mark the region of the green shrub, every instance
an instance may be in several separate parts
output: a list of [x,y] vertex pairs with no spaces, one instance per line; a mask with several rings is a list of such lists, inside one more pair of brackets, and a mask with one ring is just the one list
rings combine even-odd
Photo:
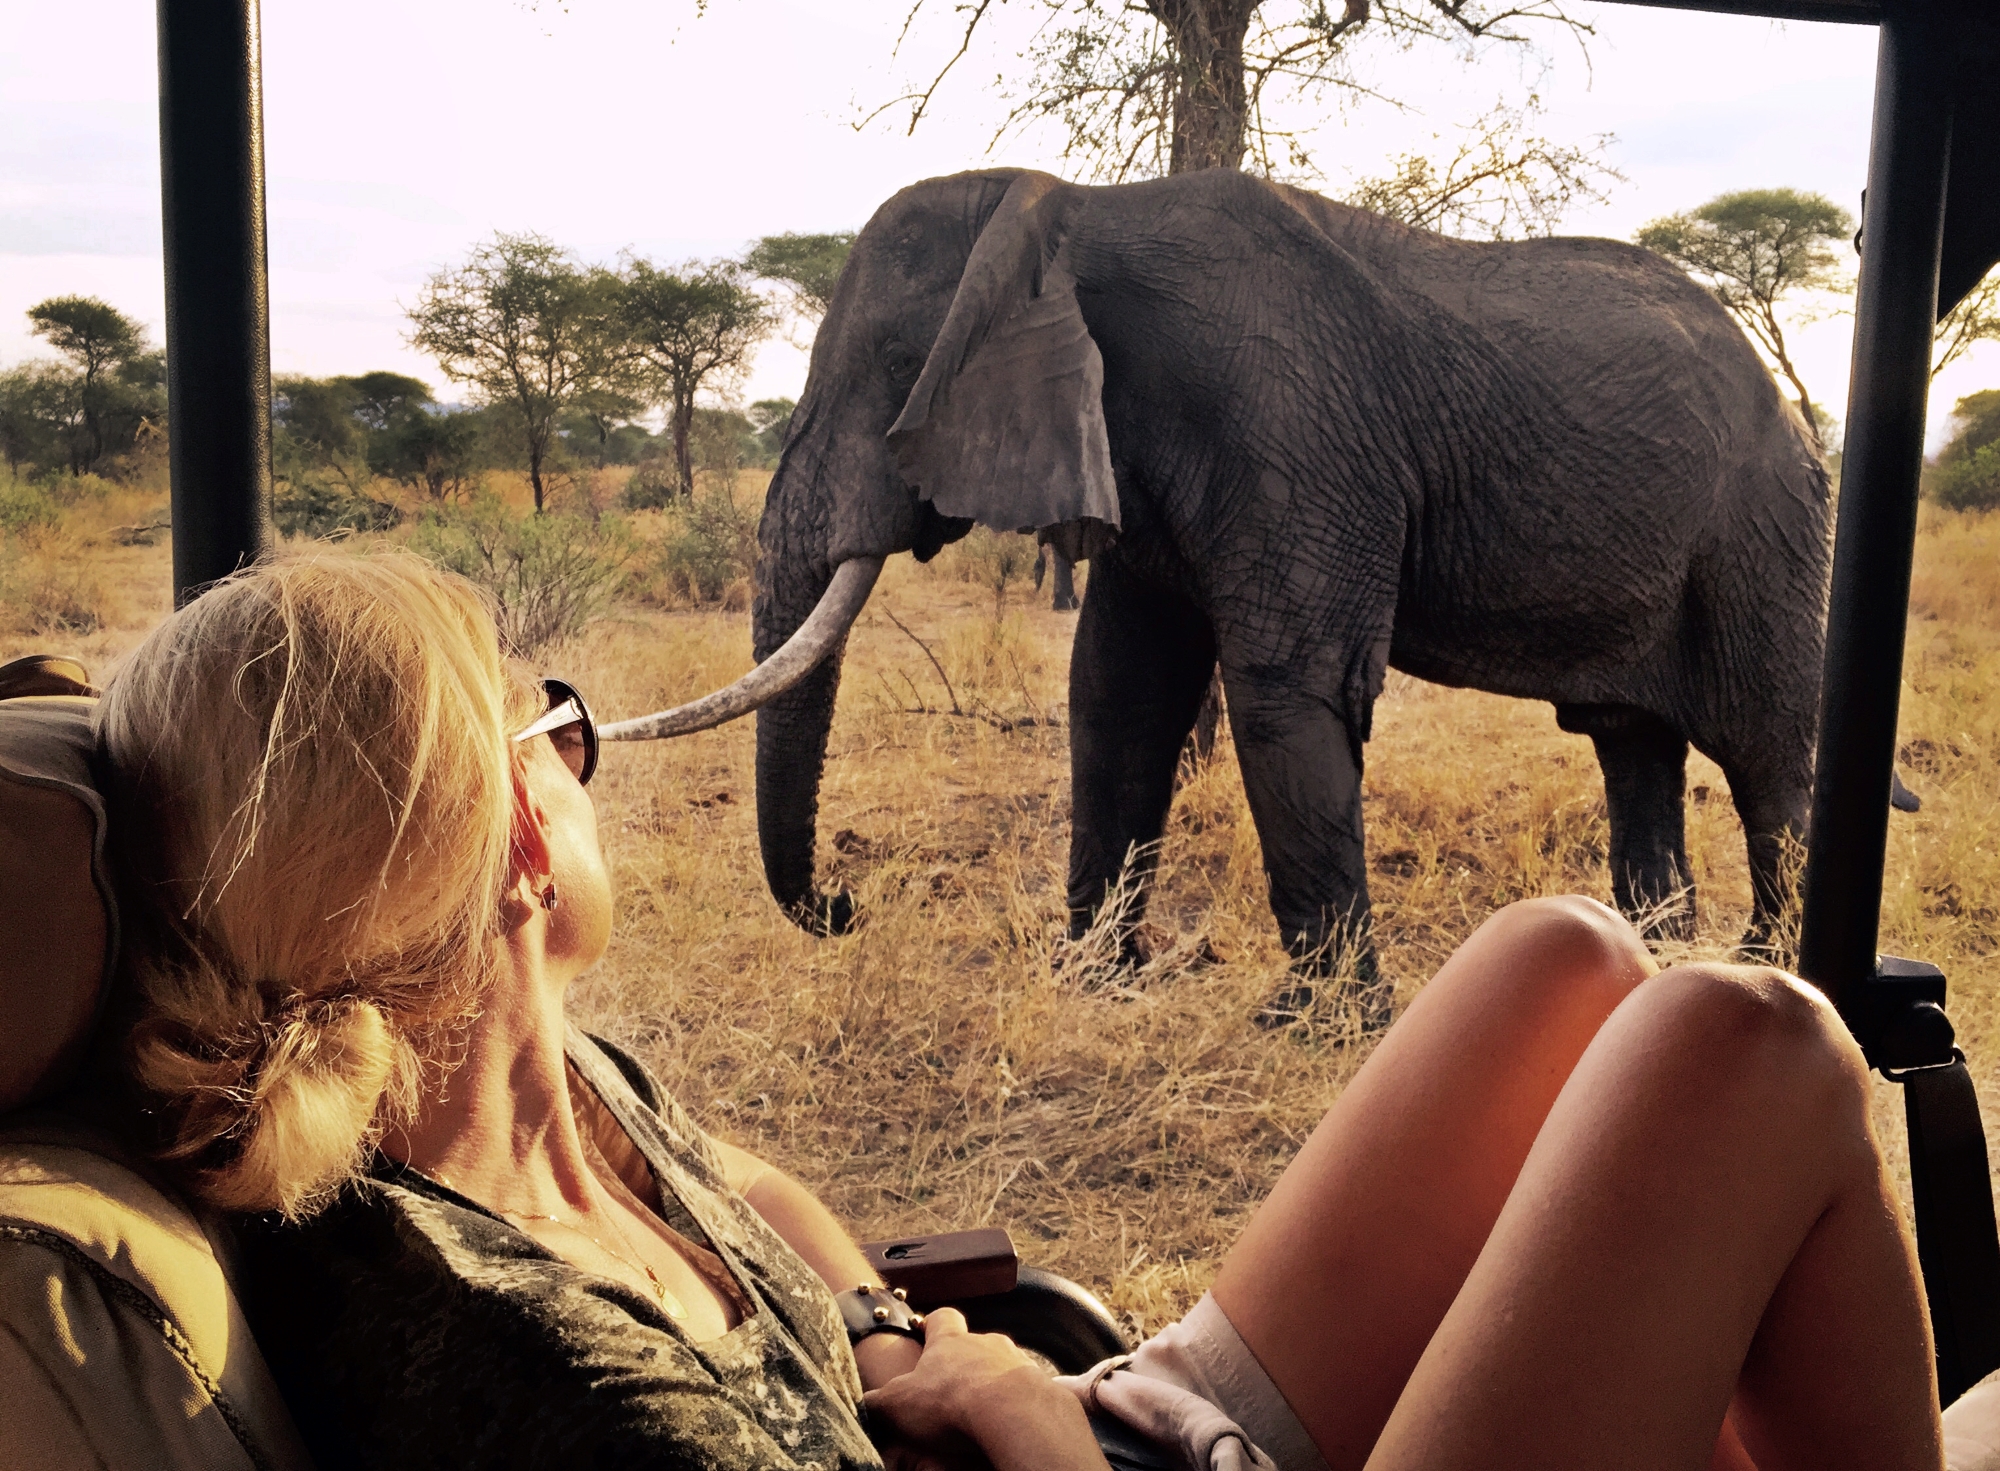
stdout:
[[1956,510],[1989,509],[2000,505],[2000,444],[1986,444],[1972,450],[1970,454],[1949,460],[1938,466],[1931,478],[1931,493],[1940,504]]
[[273,502],[273,518],[278,529],[286,535],[319,538],[353,533],[385,531],[400,523],[401,513],[396,506],[356,492],[331,476],[310,474],[277,481]]
[[658,564],[670,584],[696,602],[712,602],[723,598],[732,585],[753,575],[756,564],[758,512],[749,507],[738,507],[726,492],[719,488],[706,496],[682,503],[673,515],[673,530],[661,541]]
[[503,646],[514,656],[529,659],[579,633],[617,591],[638,549],[625,524],[610,516],[597,520],[575,515],[515,513],[493,494],[481,492],[468,505],[428,508],[408,543],[411,550],[477,584],[492,597]]
[[653,458],[641,462],[628,479],[621,498],[626,509],[635,511],[668,509],[680,500],[677,473],[670,458]]
[[62,508],[54,497],[42,486],[19,481],[0,479],[0,530],[16,536],[53,527],[60,522]]

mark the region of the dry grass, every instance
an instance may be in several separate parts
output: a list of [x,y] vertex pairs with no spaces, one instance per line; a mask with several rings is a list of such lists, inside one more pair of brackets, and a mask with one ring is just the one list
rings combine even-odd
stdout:
[[164,527],[169,515],[165,487],[122,487],[99,482],[99,491],[78,496],[54,525],[0,532],[0,663],[22,653],[56,651],[73,654],[98,669],[139,640],[171,607],[171,546]]
[[[617,938],[605,963],[579,985],[574,1010],[590,1025],[637,1048],[711,1129],[770,1156],[813,1186],[864,1236],[995,1223],[1010,1227],[1027,1258],[1084,1280],[1140,1324],[1155,1325],[1198,1295],[1245,1218],[1363,1055],[1359,1039],[1306,1042],[1256,1031],[1247,1017],[1284,972],[1231,746],[1180,793],[1165,841],[1150,924],[1155,958],[1137,987],[1088,993],[1058,944],[1068,820],[1065,685],[1071,616],[1016,591],[996,620],[992,590],[944,565],[922,568],[896,558],[852,639],[822,803],[820,877],[855,891],[867,920],[852,936],[813,941],[779,916],[764,887],[755,842],[752,729],[748,723],[662,745],[612,747],[594,790],[620,893]],[[1392,677],[1378,712],[1367,785],[1370,865],[1385,969],[1406,998],[1485,914],[1516,897],[1572,890],[1608,897],[1602,788],[1588,740],[1557,732],[1550,708]],[[1926,801],[1922,814],[1893,820],[1882,948],[1939,962],[1952,979],[1953,1012],[1994,1123],[2000,1123],[2000,602],[2000,516],[1925,512],[1902,715],[1908,780]],[[714,687],[750,664],[744,614],[629,607],[550,662],[581,681],[604,716],[639,714]],[[1719,769],[1692,757],[1688,819],[1701,934],[1689,953],[1723,955],[1744,926],[1750,899],[1740,831]],[[166,607],[164,548],[123,549],[92,532],[77,547],[117,610],[86,639],[0,634],[0,650],[75,648],[99,664]],[[1885,1141],[1900,1155],[1899,1094],[1880,1086]],[[952,716],[943,680],[890,612],[935,651],[965,716]]]

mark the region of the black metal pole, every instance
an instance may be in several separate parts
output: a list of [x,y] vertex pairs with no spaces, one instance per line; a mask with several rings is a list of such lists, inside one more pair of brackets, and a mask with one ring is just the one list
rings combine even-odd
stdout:
[[166,331],[175,596],[177,604],[268,551],[270,543],[270,387],[258,0],[158,0],[162,175],[167,323]]
[[1881,24],[1843,475],[1840,496],[1799,961],[1802,974],[1827,992],[1853,1025],[1863,1013],[1863,993],[1873,979],[1940,259],[1951,126],[1949,57],[1938,30],[1903,6]]

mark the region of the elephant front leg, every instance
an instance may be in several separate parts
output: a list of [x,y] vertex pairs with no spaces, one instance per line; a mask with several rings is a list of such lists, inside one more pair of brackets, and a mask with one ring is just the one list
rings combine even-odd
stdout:
[[1216,652],[1207,618],[1187,600],[1143,584],[1106,553],[1093,565],[1076,634],[1070,673],[1070,738],[1072,762],[1072,829],[1068,889],[1071,939],[1084,938],[1111,897],[1118,896],[1119,955],[1127,963],[1139,958],[1134,940],[1171,799],[1180,748],[1193,724]]
[[1556,708],[1559,728],[1592,737],[1604,779],[1610,832],[1610,866],[1616,907],[1650,939],[1687,940],[1693,937],[1695,922],[1694,890],[1685,847],[1685,769],[1688,741],[1660,717],[1634,707],[1615,705],[1561,705]]
[[1340,977],[1335,1000],[1361,1002],[1364,1022],[1371,1030],[1388,1022],[1387,998],[1380,984],[1371,933],[1361,796],[1361,742],[1326,700],[1301,689],[1264,687],[1225,668],[1225,684],[1236,748],[1270,886],[1270,902],[1284,942],[1294,957],[1294,981],[1269,1000],[1257,1019],[1264,1025],[1285,1025],[1311,1015],[1329,977]]

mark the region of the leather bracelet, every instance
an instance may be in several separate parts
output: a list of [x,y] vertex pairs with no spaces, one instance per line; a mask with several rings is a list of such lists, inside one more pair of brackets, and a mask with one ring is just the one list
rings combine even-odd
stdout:
[[924,1317],[910,1308],[905,1290],[864,1284],[856,1289],[835,1294],[834,1299],[840,1310],[851,1345],[856,1345],[869,1336],[880,1333],[893,1333],[923,1342]]

